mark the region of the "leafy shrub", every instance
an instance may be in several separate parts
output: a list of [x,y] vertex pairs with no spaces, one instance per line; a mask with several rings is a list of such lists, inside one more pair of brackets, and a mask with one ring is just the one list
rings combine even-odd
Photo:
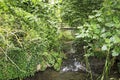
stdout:
[[16,78],[22,78],[26,76],[33,75],[35,71],[44,70],[48,67],[53,67],[57,70],[59,70],[62,62],[63,55],[60,51],[60,48],[59,35],[56,22],[58,21],[55,15],[54,10],[55,8],[47,3],[41,2],[43,1],[31,0],[32,1],[26,0],[14,0],[10,1],[6,0],[2,0],[1,2],[0,0],[0,80],[6,80]]
[[[82,26],[80,26],[80,30],[76,37],[77,38],[84,38],[84,40],[87,39],[85,40],[89,43],[87,44],[92,48],[90,49],[96,50],[94,49],[98,48],[102,51],[105,51],[110,50],[113,57],[114,56],[118,56],[119,54],[118,45],[119,47],[119,40],[120,42],[119,36],[120,34],[118,28],[119,30],[119,21],[120,21],[118,17],[119,11],[116,11],[112,9],[111,10],[112,4],[107,11],[106,9],[106,5],[105,7],[98,11],[94,11],[96,12],[96,15],[92,16],[89,16],[89,22],[87,22]],[[115,1],[109,1],[109,5],[114,2]],[[108,2],[104,2],[104,4],[106,3]],[[108,9],[108,6],[107,7]]]
[[[101,80],[108,79],[107,76],[108,78],[109,71],[111,67],[114,63],[114,61],[111,61],[115,59],[112,59],[111,58],[112,55],[112,58],[116,58],[115,57],[120,55],[120,48],[119,50],[120,42],[120,30],[119,32],[120,26],[120,20],[119,16],[120,17],[119,13],[120,13],[118,9],[120,8],[118,5],[120,5],[120,1],[118,0],[114,1],[116,0],[110,1],[112,0],[105,0],[103,3],[103,5],[100,10],[95,10],[92,12],[97,14],[93,15],[89,15],[89,20],[88,20],[81,26],[80,27],[79,34],[78,32],[76,38],[84,39],[84,41],[86,41],[88,45],[86,46],[85,47],[86,52],[87,52],[86,56],[96,55],[97,53],[97,56],[100,56],[101,52],[103,54],[105,54],[106,58],[105,68],[103,72],[103,76],[102,76]],[[100,52],[98,55],[98,51]]]
[[72,27],[76,27],[82,25],[84,22],[85,21],[88,19],[88,15],[93,14],[92,11],[92,10],[99,9],[100,9],[100,8],[102,4],[103,0],[95,0],[97,1],[91,0],[71,0],[67,1],[69,0],[65,0],[62,2],[61,11],[61,15],[63,22],[68,24]]

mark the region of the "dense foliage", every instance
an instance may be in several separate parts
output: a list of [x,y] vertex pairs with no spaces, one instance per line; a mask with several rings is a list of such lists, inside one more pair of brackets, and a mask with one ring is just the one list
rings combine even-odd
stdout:
[[[101,76],[101,80],[108,80],[108,75],[111,67],[114,63],[115,62],[115,58],[120,55],[120,48],[119,50],[120,42],[120,14],[119,16],[120,12],[119,10],[120,8],[120,1],[118,0],[104,0],[104,3],[103,1],[101,9],[97,10],[94,10],[92,11],[93,15],[88,15],[89,19],[86,20],[88,21],[85,21],[83,25],[78,28],[80,28],[78,33],[77,34],[76,39],[83,40],[81,41],[82,43],[80,44],[87,43],[84,46],[85,51],[86,49],[86,55],[84,56],[99,56],[97,57],[102,56],[100,57],[105,56],[106,58],[105,66],[102,77]],[[119,61],[117,64],[119,65]],[[120,68],[119,66],[118,68]]]
[[[1,0],[0,1],[0,80],[7,80],[15,78],[22,78],[26,76],[32,75],[35,72],[40,70],[43,71],[48,67],[54,67],[54,69],[59,70],[62,62],[62,58],[65,56],[61,53],[61,46],[62,42],[60,41],[69,40],[73,40],[74,37],[69,37],[68,33],[63,33],[63,32],[59,34],[59,26],[64,27],[64,23],[72,27],[76,27],[80,28],[76,32],[75,43],[79,50],[79,51],[83,51],[85,57],[87,62],[89,62],[88,57],[92,56],[96,56],[102,58],[102,57],[106,58],[105,66],[101,77],[101,80],[108,80],[108,76],[110,71],[111,66],[114,65],[116,58],[119,58],[120,54],[120,48],[119,50],[120,42],[120,0],[58,0],[54,0],[54,4],[49,2],[53,0]],[[120,72],[120,58],[117,63],[118,67],[118,68]]]
[[120,7],[120,1],[118,0],[68,0],[64,0],[62,4],[62,10],[61,8],[62,13],[61,15],[63,22],[64,22],[70,25],[68,26],[74,27],[78,27],[79,29],[80,30],[76,32],[76,35],[75,44],[77,52],[79,51],[87,54],[84,55],[87,57],[94,56],[102,58],[102,57],[106,58],[105,67],[103,71],[103,76],[102,74],[101,80],[108,80],[108,75],[110,71],[111,66],[114,65],[116,58],[119,59],[117,64],[119,69],[120,69],[120,58],[119,60],[120,50],[119,48],[120,44]]
[[67,23],[72,27],[76,27],[83,24],[85,20],[86,21],[88,19],[88,15],[93,14],[92,11],[92,10],[99,9],[100,9],[101,5],[101,3],[104,1],[102,0],[63,0],[62,4],[61,8],[62,7],[61,11],[61,15],[63,22],[63,23]]
[[48,3],[43,2],[40,0],[1,0],[0,3],[0,80],[6,80],[10,79],[17,78],[17,77],[22,78],[26,76],[32,75],[35,71],[44,70],[48,67],[54,67],[57,71],[58,69],[59,71],[63,56],[60,51],[60,44],[58,36],[59,38],[58,26],[57,24],[58,20],[54,13],[56,8]]

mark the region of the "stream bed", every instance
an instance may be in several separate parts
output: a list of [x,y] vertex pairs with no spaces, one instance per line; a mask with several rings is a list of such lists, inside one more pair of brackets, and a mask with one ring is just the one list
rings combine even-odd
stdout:
[[27,80],[86,80],[87,75],[85,74],[87,73],[73,72],[67,72],[63,73],[57,72],[53,70],[49,69],[47,69],[47,70],[43,72],[39,72],[34,75],[36,76],[29,78],[31,77],[24,79]]
[[[75,59],[74,58],[72,59],[68,59],[64,61],[60,71],[56,71],[52,68],[49,68],[44,71],[42,71],[36,72],[34,76],[30,76],[30,77],[23,79],[26,80],[90,80],[90,77],[89,72],[86,68],[84,64],[79,62]],[[93,80],[96,80],[100,75],[102,71],[103,67],[100,67],[104,65],[101,63],[103,62],[99,63],[98,62],[94,60],[94,62],[97,64],[92,64],[93,68],[92,66],[91,70],[92,68]],[[110,79],[108,80],[120,80],[120,75],[116,72],[113,70],[114,71],[110,77]]]
[[[72,47],[71,45],[73,44],[71,42],[66,44],[68,48],[66,53],[67,59],[62,61],[64,62],[63,63],[61,67],[60,71],[56,71],[52,68],[49,68],[44,71],[42,71],[36,72],[34,76],[31,76],[24,79],[25,80],[90,80],[90,71],[85,67],[85,63],[83,58],[82,55],[81,57],[82,53],[81,54],[75,53],[75,52]],[[94,57],[91,58],[89,64],[90,62],[91,71],[93,80],[96,80],[100,75],[101,74],[104,67],[105,59],[98,59]],[[109,75],[109,80],[120,80],[120,75],[116,70],[118,69],[114,68],[112,71],[110,77]]]

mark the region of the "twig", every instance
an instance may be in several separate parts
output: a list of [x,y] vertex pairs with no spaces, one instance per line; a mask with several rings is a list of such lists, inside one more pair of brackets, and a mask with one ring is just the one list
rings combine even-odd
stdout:
[[0,48],[5,55],[10,61],[12,64],[16,66],[16,69],[17,67],[19,71],[20,70],[20,71],[25,73],[26,71],[19,69],[21,68],[8,56],[4,50],[0,47]]

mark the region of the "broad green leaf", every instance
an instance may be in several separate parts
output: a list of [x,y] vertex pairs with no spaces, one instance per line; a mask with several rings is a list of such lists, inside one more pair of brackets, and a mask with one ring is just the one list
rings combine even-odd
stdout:
[[104,32],[104,33],[100,35],[100,36],[104,38],[108,37],[112,35],[110,32]]
[[104,51],[108,49],[107,46],[108,45],[103,45],[101,49],[103,51]]
[[94,16],[98,17],[101,16],[101,13],[99,12]]
[[118,17],[114,16],[113,19],[114,22],[118,24],[120,23],[118,22],[120,22]]
[[118,56],[120,54],[114,50],[112,52],[112,56]]
[[104,19],[100,17],[97,18],[98,22],[104,22]]
[[91,19],[95,18],[95,16],[91,15],[89,15],[90,20]]
[[115,26],[116,28],[120,28],[120,23],[116,23]]
[[106,37],[105,42],[109,44],[110,43],[110,39],[107,39]]
[[114,43],[120,43],[120,40],[119,36],[116,35],[114,36],[109,39]]
[[112,22],[108,22],[110,23],[105,23],[105,26],[109,27],[113,27],[115,24]]

